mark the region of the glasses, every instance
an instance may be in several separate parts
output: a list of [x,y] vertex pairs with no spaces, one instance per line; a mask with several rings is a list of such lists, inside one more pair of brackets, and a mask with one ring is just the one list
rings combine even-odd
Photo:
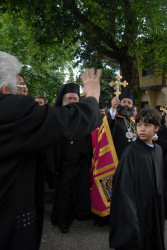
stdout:
[[26,88],[28,86],[24,85],[19,84],[15,85],[18,87],[16,88],[24,88],[22,87]]

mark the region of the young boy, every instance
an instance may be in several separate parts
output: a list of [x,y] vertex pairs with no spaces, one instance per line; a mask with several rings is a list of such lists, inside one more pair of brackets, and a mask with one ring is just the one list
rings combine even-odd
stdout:
[[164,233],[163,192],[164,189],[163,184],[163,157],[161,147],[153,142],[152,139],[154,133],[158,131],[160,124],[161,117],[156,109],[148,108],[143,108],[136,116],[137,134],[138,136],[136,141],[131,144],[125,150],[121,158],[116,171],[113,182],[113,192],[111,202],[110,233],[109,244],[111,248],[115,248],[117,250],[165,250],[164,241]]

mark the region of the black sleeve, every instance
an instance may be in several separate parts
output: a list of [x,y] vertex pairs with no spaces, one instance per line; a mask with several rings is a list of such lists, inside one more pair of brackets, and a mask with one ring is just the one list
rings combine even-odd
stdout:
[[45,147],[51,146],[55,146],[68,140],[74,140],[79,138],[88,134],[95,129],[102,123],[102,119],[98,104],[95,98],[89,97],[78,103],[73,103],[69,105],[62,107],[52,107],[48,105],[40,106],[35,102],[30,103],[25,101],[22,105],[26,107],[21,110],[23,111],[18,114],[17,120],[14,126],[17,137],[17,146],[20,145],[20,150],[23,151],[39,150]]

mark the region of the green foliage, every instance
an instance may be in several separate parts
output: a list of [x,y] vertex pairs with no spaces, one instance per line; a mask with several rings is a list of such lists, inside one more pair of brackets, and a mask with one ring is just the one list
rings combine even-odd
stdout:
[[[167,0],[64,0],[5,0],[0,9],[1,13],[0,21],[1,39],[0,49],[16,55],[24,65],[30,66],[24,73],[33,76],[30,85],[35,84],[41,94],[43,86],[45,87],[44,94],[53,98],[52,92],[56,94],[60,86],[64,80],[64,74],[60,74],[69,66],[71,78],[75,67],[79,67],[81,72],[86,67],[103,68],[104,75],[112,74],[117,71],[119,67],[124,78],[128,81],[131,88],[138,84],[138,74],[137,65],[142,68],[147,68],[149,59],[154,64],[159,72],[167,68],[167,47],[166,43],[167,37]],[[106,95],[110,92],[107,85],[110,80],[105,81],[102,77],[102,95]],[[33,85],[30,91],[35,96],[37,91]],[[155,54],[154,59],[149,57],[151,53]]]
[[31,30],[31,26],[28,26],[26,22],[21,18],[19,13],[14,13],[14,16],[10,11],[0,15],[0,21],[1,39],[0,50],[7,52],[16,56],[20,61],[23,65],[22,72],[29,87],[29,94],[34,97],[40,95],[45,96],[50,104],[54,100],[61,87],[64,82],[65,75],[64,72],[66,65],[67,56],[63,58],[61,56],[64,52],[63,48],[60,46],[51,47],[46,44],[39,45],[37,42],[33,32]]
[[50,104],[55,101],[56,97],[59,92],[62,85],[62,83],[64,80],[64,76],[63,74],[59,72],[55,72],[55,73],[43,67],[34,68],[26,67],[28,66],[23,66],[22,71],[21,73],[24,75],[26,82],[28,86],[28,94],[34,97],[41,96],[45,96],[47,100],[48,103]]

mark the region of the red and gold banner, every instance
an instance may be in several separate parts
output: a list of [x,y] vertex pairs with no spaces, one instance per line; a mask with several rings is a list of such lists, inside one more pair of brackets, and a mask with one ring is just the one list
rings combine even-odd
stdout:
[[112,192],[112,182],[115,171],[118,164],[118,160],[113,141],[108,123],[106,115],[103,119],[103,124],[92,132],[92,138],[93,152],[92,165],[90,171],[91,188],[90,192],[91,198],[91,206],[92,212],[102,217],[106,216],[110,214],[110,203]]

